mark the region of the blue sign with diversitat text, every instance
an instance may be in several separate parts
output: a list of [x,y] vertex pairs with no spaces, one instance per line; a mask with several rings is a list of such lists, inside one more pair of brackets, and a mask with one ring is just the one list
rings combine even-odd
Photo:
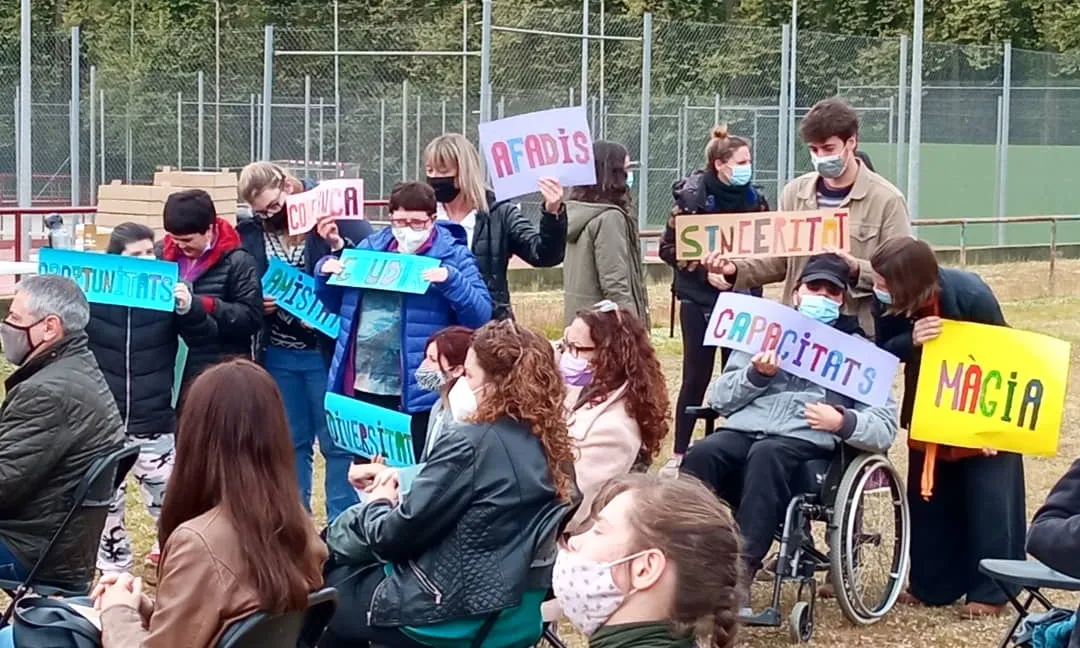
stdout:
[[42,248],[39,254],[38,273],[63,276],[72,279],[84,292],[89,302],[171,312],[175,306],[174,288],[178,280],[178,267],[176,263],[129,256],[48,248]]
[[354,454],[369,458],[380,455],[385,459],[387,465],[393,467],[412,466],[415,462],[411,429],[411,417],[407,414],[383,408],[335,393],[326,393],[324,404],[329,434],[336,445]]
[[315,282],[312,277],[276,257],[271,257],[267,270],[262,279],[263,296],[275,298],[278,307],[331,338],[336,338],[339,330],[339,317],[326,309],[315,293]]

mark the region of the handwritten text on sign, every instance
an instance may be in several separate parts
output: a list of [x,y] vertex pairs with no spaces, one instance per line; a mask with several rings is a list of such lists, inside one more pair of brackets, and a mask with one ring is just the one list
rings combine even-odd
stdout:
[[822,253],[827,246],[847,251],[850,246],[850,229],[847,211],[819,210],[812,211],[693,215],[676,216],[676,254],[678,260],[699,260],[711,252],[718,252],[726,258],[805,256]]
[[355,249],[349,249],[344,251],[341,257],[343,268],[341,272],[330,277],[327,283],[333,285],[418,294],[424,294],[431,284],[420,276],[426,270],[440,267],[440,260],[418,255]]
[[525,114],[479,124],[479,137],[497,198],[503,200],[537,191],[539,179],[543,177],[557,177],[563,186],[591,185],[596,183],[592,141],[584,106],[575,106]]
[[753,354],[771,350],[777,351],[781,369],[835,392],[872,406],[883,406],[888,400],[899,363],[896,357],[882,350],[867,340],[842,332],[805,316],[793,309],[765,299],[725,291],[718,296],[704,340],[704,345],[731,348]]
[[294,235],[308,232],[314,227],[318,219],[326,217],[337,219],[345,219],[360,220],[364,219],[364,188],[362,179],[333,179],[324,181],[311,190],[301,193],[287,195],[286,200],[289,234]]
[[276,257],[271,257],[267,271],[263,276],[262,287],[264,297],[275,297],[277,306],[286,312],[331,338],[336,338],[339,330],[339,317],[328,311],[315,295],[315,279]]
[[175,305],[174,288],[178,280],[178,267],[175,263],[128,256],[43,248],[39,256],[39,274],[48,274],[68,277],[75,281],[84,292],[89,302],[165,311],[172,311]]
[[940,337],[923,346],[911,430],[911,439],[968,448],[989,448],[1026,454],[1051,456],[1056,454],[1066,392],[1070,353],[1070,343],[1049,336],[997,326],[945,320]]
[[335,444],[352,453],[369,458],[380,455],[386,459],[387,465],[394,467],[409,466],[415,463],[411,431],[411,417],[403,413],[379,407],[335,393],[327,393],[324,402],[329,433]]

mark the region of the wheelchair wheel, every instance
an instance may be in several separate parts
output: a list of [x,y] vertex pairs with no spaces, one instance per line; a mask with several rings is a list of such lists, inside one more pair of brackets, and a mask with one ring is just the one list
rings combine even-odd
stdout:
[[858,457],[847,467],[838,488],[832,518],[829,524],[830,574],[838,604],[847,618],[856,625],[868,625],[877,621],[893,607],[903,587],[909,567],[910,519],[905,489],[899,475],[885,456],[866,454]]
[[813,633],[814,623],[812,608],[808,602],[804,601],[799,601],[794,604],[789,616],[789,638],[792,643],[796,644],[809,642]]

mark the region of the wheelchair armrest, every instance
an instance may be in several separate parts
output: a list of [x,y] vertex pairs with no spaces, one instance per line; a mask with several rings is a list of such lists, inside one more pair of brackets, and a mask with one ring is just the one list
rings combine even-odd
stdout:
[[686,414],[693,416],[696,419],[702,419],[708,422],[715,422],[720,416],[718,412],[710,407],[706,406],[688,406],[685,410]]

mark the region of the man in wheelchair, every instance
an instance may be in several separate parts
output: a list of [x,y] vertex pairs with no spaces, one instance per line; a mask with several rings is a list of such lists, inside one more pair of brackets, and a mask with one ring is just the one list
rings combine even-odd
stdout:
[[[891,398],[883,407],[872,407],[780,370],[776,350],[751,356],[743,352],[733,352],[720,376],[710,385],[706,399],[709,406],[727,419],[722,428],[691,446],[679,470],[703,481],[734,508],[744,540],[745,579],[740,590],[743,608],[749,608],[750,586],[766,555],[792,497],[791,486],[793,474],[806,461],[831,458],[840,442],[868,452],[884,453],[890,448],[897,431],[897,409]],[[812,257],[805,266],[792,303],[803,314],[851,335],[865,337],[855,316],[840,314],[850,275],[849,264],[837,254],[823,254]]]

